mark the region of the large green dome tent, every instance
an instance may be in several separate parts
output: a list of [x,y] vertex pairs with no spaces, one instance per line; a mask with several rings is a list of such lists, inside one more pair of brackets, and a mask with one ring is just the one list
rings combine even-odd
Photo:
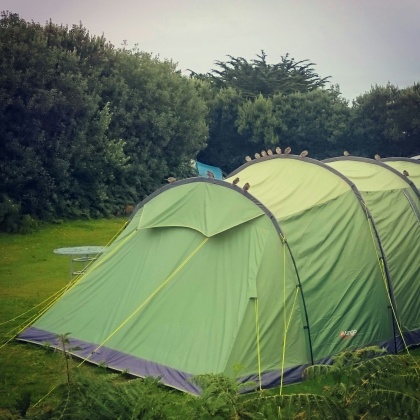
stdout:
[[378,238],[384,251],[384,269],[389,280],[390,293],[395,302],[393,310],[398,321],[398,346],[399,350],[410,344],[420,344],[420,313],[419,309],[420,291],[420,194],[410,179],[391,167],[376,160],[349,156],[325,160],[324,163],[340,172],[354,182],[360,192],[367,207],[372,215],[378,234]]
[[[376,163],[393,187],[389,190],[367,191],[344,175],[330,164],[292,155],[274,155],[249,162],[239,168],[225,180],[194,178],[172,183],[158,190],[138,205],[125,229],[87,271],[38,319],[17,338],[24,341],[61,347],[59,336],[68,333],[70,352],[84,361],[100,364],[141,377],[160,377],[163,384],[191,393],[201,392],[191,377],[209,373],[236,376],[236,366],[242,366],[239,381],[246,383],[252,379],[261,388],[299,380],[304,367],[312,363],[330,361],[332,356],[343,350],[374,345],[384,346],[390,353],[401,349],[400,331],[408,332],[407,344],[418,342],[418,327],[419,241],[418,225],[414,223],[418,198],[411,184],[390,167]],[[371,201],[382,193],[385,204],[373,206]],[[382,223],[381,218],[389,221],[389,228],[384,232]],[[397,247],[386,237],[396,235]],[[395,267],[399,270],[400,280],[396,281]],[[395,206],[390,198],[399,200]],[[412,296],[408,296],[411,281]]]
[[216,180],[197,178],[170,184],[153,194],[137,207],[130,222],[121,234],[78,282],[29,328],[20,335],[19,339],[39,344],[47,342],[60,349],[57,335],[68,333],[70,352],[85,360],[142,377],[149,376],[160,377],[163,384],[192,393],[200,392],[190,376],[218,372],[234,377],[236,363],[245,366],[241,372],[243,382],[254,379],[262,388],[279,384],[280,376],[296,381],[301,376],[297,368],[310,362],[302,301],[298,298],[299,282],[293,260],[276,220],[266,208],[241,188]]
[[420,160],[411,158],[395,157],[397,158],[385,158],[381,160],[381,161],[402,173],[406,172],[409,180],[411,180],[418,190],[420,191]]
[[373,344],[384,346],[393,351],[395,347],[395,332],[392,313],[381,273],[380,261],[381,251],[371,229],[369,214],[364,207],[356,187],[337,171],[318,161],[293,155],[273,155],[246,163],[228,176],[227,182],[239,177],[239,185],[250,183],[250,193],[270,209],[281,226],[295,259],[302,287],[302,296],[305,300],[313,361],[327,360],[330,356],[350,347],[361,347]]

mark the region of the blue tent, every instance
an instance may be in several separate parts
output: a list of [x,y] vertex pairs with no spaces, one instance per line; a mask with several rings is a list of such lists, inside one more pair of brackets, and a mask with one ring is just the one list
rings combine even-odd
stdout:
[[198,171],[198,175],[204,177],[209,178],[213,178],[222,180],[223,178],[222,170],[220,168],[202,163],[197,161],[195,162],[197,171]]

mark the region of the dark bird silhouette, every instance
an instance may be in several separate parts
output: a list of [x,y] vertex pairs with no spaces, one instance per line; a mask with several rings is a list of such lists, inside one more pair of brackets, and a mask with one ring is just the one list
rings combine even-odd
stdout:
[[250,187],[250,184],[249,183],[245,183],[243,187],[244,192],[245,191],[248,191]]
[[233,185],[237,185],[240,180],[239,177],[238,177],[234,179],[232,183]]
[[408,176],[409,176],[409,174],[407,170],[403,170],[403,175]]

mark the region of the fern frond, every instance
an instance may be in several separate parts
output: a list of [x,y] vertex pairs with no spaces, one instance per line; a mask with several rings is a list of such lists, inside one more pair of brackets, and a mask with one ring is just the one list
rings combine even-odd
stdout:
[[304,379],[319,379],[324,377],[331,373],[334,369],[332,365],[324,365],[317,364],[309,366],[304,370],[303,375]]
[[243,403],[248,412],[258,413],[259,418],[295,418],[328,419],[345,418],[345,412],[342,406],[330,398],[315,394],[291,394],[289,395],[284,395],[257,397],[248,400]]
[[350,373],[351,377],[353,383],[358,383],[363,387],[370,389],[376,388],[383,388],[399,390],[402,387],[419,385],[420,378],[414,366],[410,364],[410,360],[402,356],[392,355],[388,355],[368,360],[354,366]]
[[420,400],[412,396],[402,392],[384,389],[369,391],[360,402],[362,411],[369,412],[370,415],[377,416],[385,416],[388,418],[420,418]]

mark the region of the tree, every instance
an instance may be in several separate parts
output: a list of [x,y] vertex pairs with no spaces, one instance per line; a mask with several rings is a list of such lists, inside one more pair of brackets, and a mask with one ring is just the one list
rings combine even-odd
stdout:
[[[126,164],[121,142],[108,139],[106,132],[109,122],[107,106],[99,103],[98,84],[91,82],[95,77],[82,55],[82,51],[76,48],[76,43],[104,48],[103,40],[89,37],[84,28],[75,26],[71,30],[48,23],[45,28],[38,24],[26,22],[17,15],[4,13],[0,23],[1,56],[6,58],[1,63],[0,92],[2,110],[0,118],[1,150],[0,172],[5,180],[3,192],[15,202],[19,203],[22,213],[41,219],[61,217],[106,215],[110,213],[109,198],[107,187],[115,172]],[[119,158],[110,160],[110,150],[114,151]]]
[[[291,141],[291,137],[297,132],[293,122],[299,109],[293,109],[292,100],[287,101],[288,96],[293,96],[295,102],[300,100],[302,103],[314,101],[316,94],[312,97],[308,94],[319,91],[324,92],[323,88],[330,77],[322,78],[315,73],[312,63],[307,60],[296,61],[287,54],[281,58],[281,63],[269,64],[264,50],[257,59],[249,61],[241,57],[237,58],[229,56],[230,60],[226,62],[217,61],[216,63],[220,70],[214,70],[206,75],[199,75],[193,72],[191,77],[210,84],[213,94],[205,100],[209,109],[209,135],[208,146],[197,157],[205,162],[220,167],[229,172],[243,164],[245,155],[253,155],[265,148],[277,145],[280,142]],[[310,127],[300,127],[307,132],[300,141],[310,147],[309,133]],[[325,101],[334,98],[338,104],[339,89],[332,89],[331,97],[325,94]],[[302,112],[300,124],[309,124],[309,117],[305,122]],[[318,117],[315,112],[310,115]],[[283,120],[287,120],[286,127]],[[282,105],[285,109],[281,110]]]
[[249,100],[243,103],[239,110],[239,114],[236,124],[237,124],[239,133],[245,136],[250,143],[254,143],[256,147],[261,146],[273,146],[277,145],[279,139],[276,133],[277,129],[281,126],[281,121],[274,116],[273,107],[273,101],[269,98],[264,98],[261,94],[254,100]]
[[405,156],[411,156],[420,154],[420,83],[416,83],[411,86],[400,90],[398,101],[393,110],[393,114],[397,127],[397,132],[395,136],[395,141],[393,151],[394,155]]
[[254,144],[257,152],[263,148],[271,147],[279,145],[284,148],[290,146],[297,154],[304,149],[309,150],[311,157],[322,159],[331,156],[335,156],[342,153],[345,142],[347,125],[350,113],[346,100],[342,99],[338,91],[333,89],[328,90],[319,89],[304,93],[296,93],[288,95],[277,94],[270,98],[259,97],[254,100],[248,100],[240,109],[237,124],[240,133],[245,136],[246,141]]
[[180,75],[176,70],[176,66],[170,61],[161,62],[149,54],[135,50],[130,52],[119,50],[115,71],[122,79],[118,85],[119,91],[117,97],[107,92],[102,96],[112,102],[111,109],[113,116],[109,131],[114,138],[123,138],[126,143],[125,151],[130,158],[130,168],[127,182],[134,190],[133,199],[137,202],[160,186],[167,176],[184,177],[190,174],[190,162],[205,145],[208,133],[206,122],[207,109],[205,103],[199,96],[194,81]]
[[370,91],[356,98],[353,103],[352,116],[349,127],[349,132],[351,139],[350,146],[352,153],[362,156],[372,157],[377,153],[386,156],[392,155],[392,143],[397,132],[396,124],[391,115],[391,110],[398,101],[399,91],[395,86],[389,84],[386,86],[374,86]]
[[44,26],[34,23],[27,23],[16,14],[2,13],[0,24],[0,158],[1,196],[0,209],[0,227],[5,229],[10,211],[16,221],[16,212],[43,220],[58,218],[107,216],[121,211],[126,204],[134,204],[159,187],[168,175],[186,176],[191,172],[190,162],[205,145],[208,131],[206,123],[207,109],[196,88],[196,82],[180,75],[172,61],[162,62],[148,54],[139,51],[117,50],[102,37],[92,37],[82,25],[75,25],[71,28],[54,25],[51,21]]
[[249,152],[249,146],[246,142],[245,137],[238,133],[237,124],[239,110],[244,101],[242,97],[238,91],[232,88],[223,88],[219,90],[213,88],[211,98],[207,98],[207,105],[209,109],[209,139],[207,147],[198,154],[197,159],[209,164],[220,167],[226,172],[232,171],[244,162],[244,158]]
[[298,92],[307,92],[325,86],[328,81],[329,77],[321,78],[313,69],[314,64],[306,60],[297,61],[293,58],[289,58],[289,53],[281,57],[281,61],[276,64],[269,64],[265,52],[261,50],[261,55],[257,55],[258,59],[247,61],[245,58],[228,55],[230,60],[226,62],[216,61],[216,65],[221,69],[215,69],[206,75],[199,75],[193,72],[191,77],[203,78],[207,77],[217,88],[226,88],[231,87],[237,89],[245,97],[249,98],[256,97],[260,94],[264,96],[271,96],[277,93],[288,94]]
[[346,143],[347,126],[350,116],[350,110],[346,100],[341,97],[339,91],[332,89],[328,90],[319,89],[304,93],[297,93],[289,95],[275,95],[273,99],[274,117],[281,123],[277,132],[280,143],[283,147],[289,146],[298,154],[304,149],[309,150],[311,157],[321,159],[342,154]]

